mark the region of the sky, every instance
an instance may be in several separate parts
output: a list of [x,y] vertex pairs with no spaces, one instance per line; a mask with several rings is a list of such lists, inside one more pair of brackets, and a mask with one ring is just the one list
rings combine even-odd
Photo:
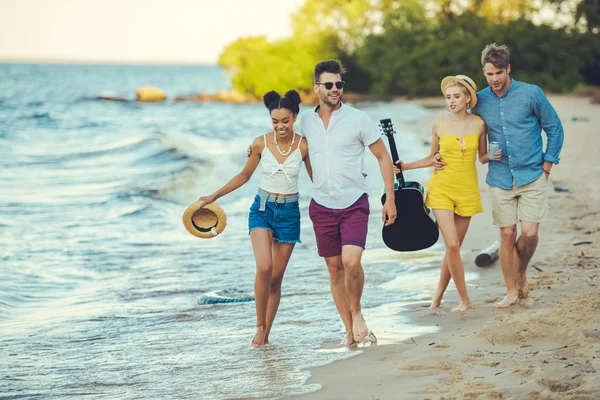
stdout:
[[300,8],[305,0],[0,0],[0,61],[70,61],[93,62],[170,63],[216,64],[219,54],[227,44],[241,37],[263,35],[270,39],[285,37],[291,34],[290,14]]

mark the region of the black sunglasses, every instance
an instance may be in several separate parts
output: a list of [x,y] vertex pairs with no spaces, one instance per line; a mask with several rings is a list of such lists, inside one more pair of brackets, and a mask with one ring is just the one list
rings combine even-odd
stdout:
[[321,84],[324,85],[327,90],[331,90],[332,89],[334,84],[336,84],[335,85],[337,89],[342,89],[344,86],[345,82],[343,81],[339,81],[334,83],[332,83],[334,82],[317,82],[317,84]]

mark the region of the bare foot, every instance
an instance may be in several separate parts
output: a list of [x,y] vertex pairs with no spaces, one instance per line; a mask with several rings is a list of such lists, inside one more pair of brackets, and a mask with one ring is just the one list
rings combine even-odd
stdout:
[[518,290],[518,297],[521,299],[527,299],[529,296],[529,290],[528,286],[524,286]]
[[260,347],[266,344],[264,328],[259,326],[258,328],[257,326],[257,331],[252,341],[252,346],[255,347]]
[[368,335],[368,329],[365,321],[361,312],[358,312],[352,315],[353,321],[353,328],[352,330],[354,339],[357,343],[361,341]]
[[352,331],[348,332],[347,332],[344,339],[343,340],[340,344],[345,347],[349,347],[353,344],[355,343]]
[[451,312],[456,313],[461,313],[465,311],[470,308],[472,308],[472,304],[470,302],[468,303],[464,303],[462,300],[459,305],[456,307],[451,309]]
[[441,303],[442,298],[440,297],[433,297],[432,302],[432,303],[429,308],[431,309],[435,309],[439,308],[439,307]]
[[526,276],[526,273],[519,273],[518,282],[517,281],[518,293],[518,297],[521,299],[526,299],[529,295],[529,291],[528,284]]
[[512,305],[517,303],[519,300],[518,294],[516,293],[508,293],[504,299],[495,305],[498,308],[506,308]]
[[357,345],[360,347],[370,346],[378,344],[377,343],[377,339],[373,332],[369,330],[365,338]]

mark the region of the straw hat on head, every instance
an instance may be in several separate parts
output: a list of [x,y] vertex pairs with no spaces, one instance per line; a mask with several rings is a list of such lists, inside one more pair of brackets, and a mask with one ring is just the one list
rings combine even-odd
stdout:
[[471,97],[471,101],[469,104],[469,108],[473,108],[477,103],[477,87],[474,81],[469,77],[465,75],[458,75],[454,76],[448,76],[444,78],[441,82],[441,91],[445,96],[445,90],[447,86],[450,82],[454,82],[467,88],[469,92]]
[[224,230],[226,225],[226,215],[223,209],[216,203],[212,203],[205,205],[203,201],[199,200],[194,203],[187,208],[183,215],[183,223],[188,232],[195,236],[202,238],[211,238],[216,236]]

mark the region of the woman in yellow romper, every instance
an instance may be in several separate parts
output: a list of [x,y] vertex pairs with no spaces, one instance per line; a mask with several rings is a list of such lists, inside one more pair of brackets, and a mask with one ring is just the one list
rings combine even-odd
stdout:
[[[432,176],[430,181],[425,204],[433,210],[445,243],[446,251],[442,264],[438,288],[433,297],[431,308],[438,308],[450,280],[453,279],[461,300],[460,304],[450,311],[461,312],[471,307],[465,283],[464,268],[460,253],[460,248],[468,228],[472,216],[483,211],[481,204],[475,163],[477,154],[482,165],[490,160],[487,148],[487,138],[485,122],[478,116],[472,115],[467,111],[477,103],[477,89],[473,80],[463,75],[445,77],[441,84],[442,92],[445,96],[449,113],[435,120],[432,129],[432,137],[431,154],[420,160],[409,163],[400,162],[403,171],[431,166],[434,155],[439,152],[442,160],[446,165]],[[501,149],[493,156],[496,160],[500,159]]]

